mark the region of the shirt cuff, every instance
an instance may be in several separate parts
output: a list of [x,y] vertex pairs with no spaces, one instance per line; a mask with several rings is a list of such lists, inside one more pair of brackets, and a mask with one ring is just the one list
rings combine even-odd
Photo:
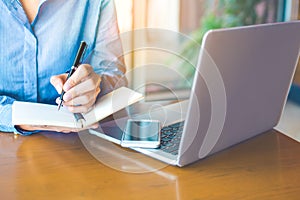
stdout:
[[25,136],[32,135],[32,134],[40,132],[40,130],[30,131],[26,131],[15,125],[14,128],[15,129],[14,133],[17,134]]

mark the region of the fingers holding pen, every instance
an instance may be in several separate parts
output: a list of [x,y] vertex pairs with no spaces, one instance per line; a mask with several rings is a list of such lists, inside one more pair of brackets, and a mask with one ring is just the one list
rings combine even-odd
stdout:
[[66,81],[67,78],[67,74],[59,74],[61,75],[52,76],[50,79],[50,83],[55,87],[56,91],[60,94],[62,91],[63,86]]
[[93,71],[93,69],[90,65],[86,64],[81,64],[83,65],[80,65],[71,77],[67,80],[68,74],[66,73],[57,75],[50,78],[50,82],[55,88],[59,94],[63,91],[62,90],[66,92],[83,81],[88,78]]
[[94,71],[91,65],[87,64],[82,64],[78,66],[78,67],[72,76],[67,80],[63,86],[63,90],[66,91],[70,90],[70,89],[84,81],[90,77],[94,72]]
[[[63,105],[67,107],[70,112],[77,113],[85,113],[93,106],[98,94],[99,94],[100,90],[100,88],[97,88],[96,91],[91,91],[86,93],[70,99],[69,101],[65,100],[63,101]],[[57,98],[56,103],[60,103],[60,98]],[[67,91],[66,95],[68,93]]]
[[[87,64],[84,64],[79,66],[77,70],[74,73],[66,82],[63,86],[65,93],[63,97],[63,105],[67,106],[71,112],[81,112],[85,113],[90,109],[95,102],[97,97],[100,92],[100,85],[101,79],[99,75],[95,73],[91,66]],[[60,99],[58,99],[56,103],[60,103]]]

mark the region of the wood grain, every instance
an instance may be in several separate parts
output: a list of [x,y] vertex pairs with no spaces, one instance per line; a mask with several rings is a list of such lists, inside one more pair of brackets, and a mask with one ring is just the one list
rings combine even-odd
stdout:
[[183,168],[168,166],[156,171],[148,173],[126,173],[112,168],[100,162],[91,155],[84,146],[77,134],[59,134],[49,133],[37,134],[26,137],[18,136],[8,133],[0,133],[0,193],[1,199],[144,199],[256,199],[298,199],[300,194],[300,144],[275,131],[271,131],[255,138]]

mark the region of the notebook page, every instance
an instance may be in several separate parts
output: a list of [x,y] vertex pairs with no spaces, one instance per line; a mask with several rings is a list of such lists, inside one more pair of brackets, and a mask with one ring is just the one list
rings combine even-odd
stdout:
[[12,110],[12,123],[15,125],[38,125],[59,126],[63,127],[76,128],[77,124],[75,119],[72,112],[71,114],[67,109],[62,107],[59,112],[56,105],[51,105],[38,103],[24,102],[16,101],[13,103]]
[[99,99],[97,101],[94,107],[94,109],[83,115],[86,120],[86,126],[92,125],[93,124],[118,111],[134,103],[143,99],[143,95],[130,89],[125,87],[122,87],[117,89],[112,92],[105,95]]

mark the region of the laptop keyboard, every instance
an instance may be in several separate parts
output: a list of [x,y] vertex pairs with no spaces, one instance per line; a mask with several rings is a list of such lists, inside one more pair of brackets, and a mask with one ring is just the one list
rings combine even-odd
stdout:
[[160,149],[168,153],[170,153],[174,155],[177,155],[178,153],[181,137],[182,135],[184,122],[179,122],[166,127],[163,127],[161,130],[161,142]]

